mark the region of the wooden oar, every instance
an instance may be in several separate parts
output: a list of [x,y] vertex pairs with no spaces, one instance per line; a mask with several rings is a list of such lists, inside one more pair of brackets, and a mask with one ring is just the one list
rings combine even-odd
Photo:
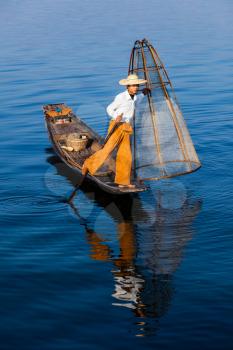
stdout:
[[83,175],[80,183],[78,183],[73,191],[66,201],[69,203],[71,203],[76,194],[78,190],[81,186],[83,182],[87,175],[86,173],[85,175]]
[[123,122],[117,122],[113,127],[106,137],[102,146],[103,149],[104,146],[115,131],[122,123]]
[[[80,183],[76,185],[75,189],[73,191],[69,197],[68,196],[67,202],[70,203],[71,203],[75,196],[78,190],[82,184],[85,179],[87,175],[87,172],[82,178]],[[115,131],[122,123],[123,122],[117,122],[113,127],[109,133],[108,134],[104,141],[104,142],[101,148],[103,148],[109,139]]]

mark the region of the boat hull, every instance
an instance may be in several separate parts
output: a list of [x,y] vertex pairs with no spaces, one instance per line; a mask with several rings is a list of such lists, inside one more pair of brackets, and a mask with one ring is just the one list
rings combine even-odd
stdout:
[[[52,105],[47,105],[43,107],[44,115],[49,137],[53,146],[54,150],[60,159],[68,166],[78,174],[82,176],[81,170],[84,162],[87,158],[101,148],[104,140],[93,130],[71,111],[66,116],[51,117],[48,112],[48,111],[57,107],[62,108],[64,104],[54,104]],[[115,171],[115,164],[114,159],[109,158],[101,172],[97,172],[95,176],[88,174],[86,176],[87,180],[91,181],[104,191],[111,194],[120,195],[142,192],[146,190],[146,186],[138,182],[135,182],[135,188],[121,188],[114,183]],[[70,146],[67,142],[70,136],[74,134],[81,137],[85,136],[87,140],[85,146],[84,144],[80,150],[70,150]]]

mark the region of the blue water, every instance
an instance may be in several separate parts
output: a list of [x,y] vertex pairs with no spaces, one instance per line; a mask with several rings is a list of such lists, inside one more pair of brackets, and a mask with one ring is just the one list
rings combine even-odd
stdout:
[[[0,15],[0,69],[1,159],[0,176],[1,186],[0,209],[1,214],[0,253],[0,348],[4,350],[19,349],[29,350],[118,349],[232,349],[232,331],[232,242],[233,210],[232,154],[233,108],[232,75],[233,67],[233,2],[229,0],[128,0],[124,1],[102,0],[40,0],[2,1]],[[133,198],[115,200],[85,184],[78,194],[72,207],[62,201],[73,189],[77,179],[53,153],[45,130],[41,107],[48,103],[65,102],[93,128],[104,136],[108,123],[105,108],[121,89],[117,81],[126,75],[130,52],[135,40],[148,38],[157,49],[167,69],[175,89],[202,165],[198,172],[171,180],[152,183],[149,191]]]

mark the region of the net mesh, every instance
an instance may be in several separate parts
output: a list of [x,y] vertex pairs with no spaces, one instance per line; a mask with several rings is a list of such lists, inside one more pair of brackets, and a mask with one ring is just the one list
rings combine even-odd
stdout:
[[136,178],[145,179],[157,179],[175,176],[195,171],[201,166],[186,125],[175,96],[172,86],[165,69],[156,51],[149,42],[145,40],[136,42],[131,54],[129,73],[134,73],[147,81],[146,85],[151,91],[136,107],[134,122],[133,159],[134,174]]

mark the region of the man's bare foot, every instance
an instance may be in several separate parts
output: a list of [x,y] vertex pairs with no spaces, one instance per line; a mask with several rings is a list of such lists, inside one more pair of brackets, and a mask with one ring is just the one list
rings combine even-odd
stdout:
[[135,188],[136,186],[132,184],[124,185],[119,185],[121,184],[117,185],[121,188]]
[[88,168],[84,165],[83,164],[82,171],[82,175],[86,176],[85,175],[88,173]]

